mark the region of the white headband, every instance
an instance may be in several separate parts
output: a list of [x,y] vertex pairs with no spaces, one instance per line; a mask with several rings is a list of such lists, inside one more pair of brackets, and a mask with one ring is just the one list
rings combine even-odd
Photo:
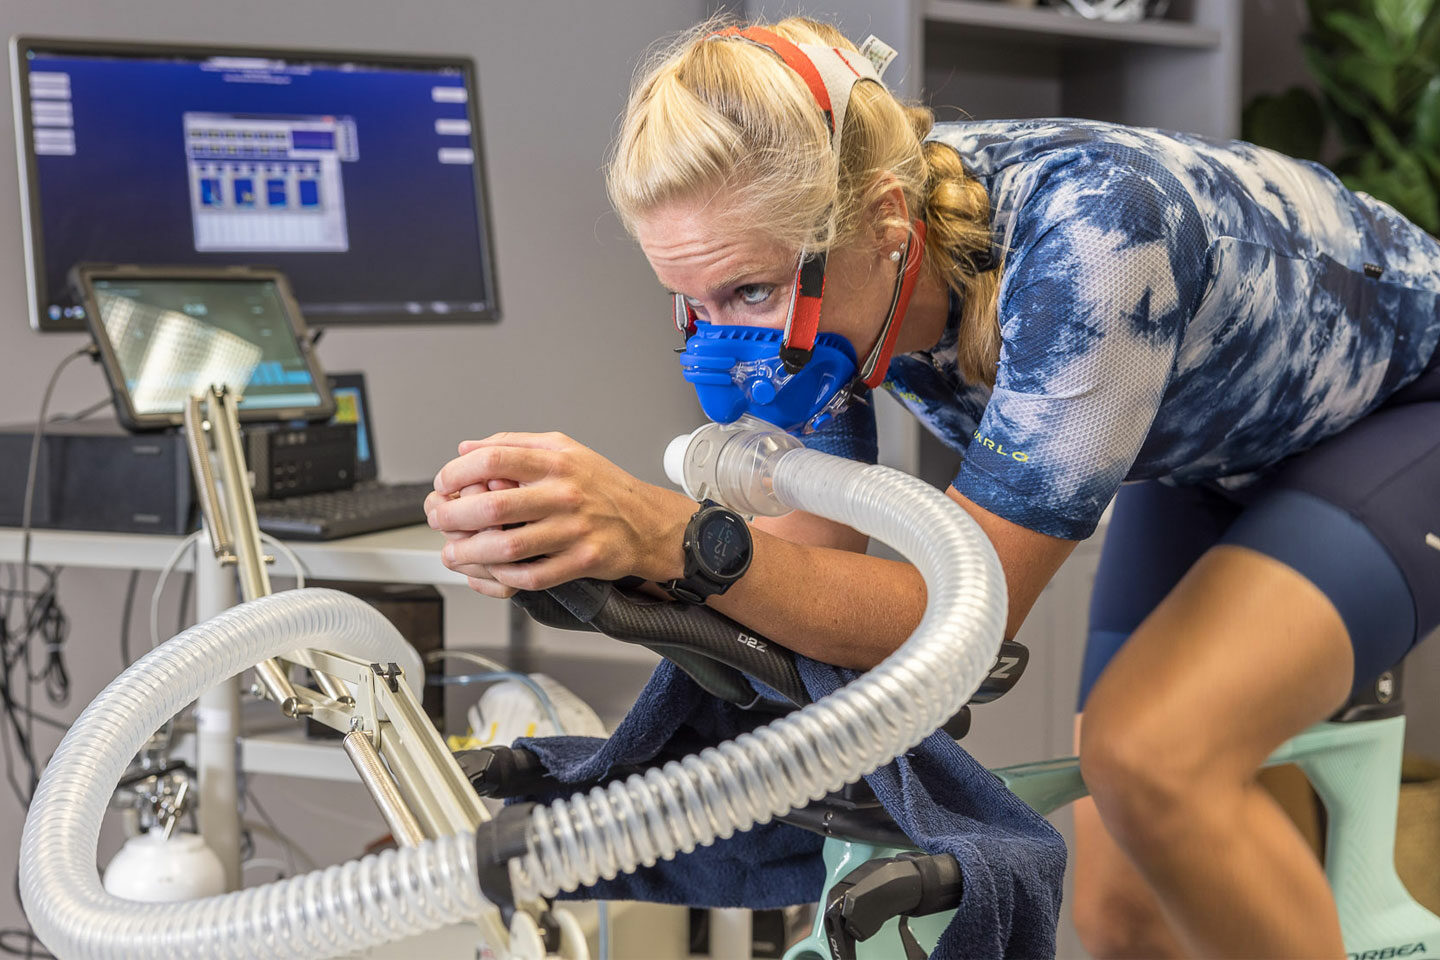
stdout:
[[[831,124],[831,147],[838,155],[851,89],[858,81],[867,80],[883,85],[880,74],[871,58],[876,55],[817,44],[796,44],[764,28],[753,27],[745,30],[731,28],[712,35],[709,39],[716,40],[738,39],[757,45],[776,55],[802,78],[822,109],[827,111],[827,120]],[[816,79],[824,90],[824,100],[815,88]],[[890,61],[881,52],[882,67]],[[796,53],[806,62],[797,62]],[[890,57],[895,54],[886,47]],[[869,47],[873,37],[866,42]]]

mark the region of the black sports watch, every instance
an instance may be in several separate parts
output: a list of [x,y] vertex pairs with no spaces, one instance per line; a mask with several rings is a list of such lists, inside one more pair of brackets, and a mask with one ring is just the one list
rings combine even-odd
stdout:
[[722,594],[748,570],[753,552],[752,537],[745,520],[737,513],[710,500],[700,501],[700,509],[691,518],[685,530],[683,548],[685,553],[684,576],[662,585],[674,598],[702,605],[709,596]]

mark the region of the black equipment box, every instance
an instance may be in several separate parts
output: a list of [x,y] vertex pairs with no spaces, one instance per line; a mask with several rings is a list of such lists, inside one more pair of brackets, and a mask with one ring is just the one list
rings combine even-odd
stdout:
[[[320,580],[309,580],[306,585],[343,591],[368,602],[389,620],[422,657],[444,647],[444,600],[438,589],[430,585]],[[436,728],[443,736],[448,729],[463,729],[463,723],[447,725],[445,687],[428,683],[424,688],[422,706]],[[306,718],[306,728],[308,736],[318,739],[337,737],[341,735],[310,718]],[[438,673],[445,672],[442,664],[432,668]]]
[[[184,436],[177,432],[131,434],[114,420],[98,418],[76,422],[57,422],[46,425],[39,455],[32,511],[32,527],[103,532],[185,534],[194,528],[194,497]],[[21,526],[25,491],[34,424],[0,426],[0,526]]]
[[262,427],[250,424],[244,431],[246,459],[253,478],[253,496],[258,500],[279,498],[351,488],[357,481],[357,426],[353,423],[303,423],[292,426]]

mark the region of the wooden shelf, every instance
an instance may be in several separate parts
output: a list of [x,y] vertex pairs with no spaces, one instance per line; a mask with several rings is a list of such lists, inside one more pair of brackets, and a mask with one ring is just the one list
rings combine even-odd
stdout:
[[993,0],[926,0],[924,15],[927,23],[938,26],[967,27],[977,34],[1000,35],[1052,45],[1058,42],[1099,43],[1116,43],[1196,49],[1216,48],[1222,40],[1219,31],[1182,21],[1157,19],[1128,23],[1098,21],[1065,14],[1057,9],[1045,7],[1023,7]]

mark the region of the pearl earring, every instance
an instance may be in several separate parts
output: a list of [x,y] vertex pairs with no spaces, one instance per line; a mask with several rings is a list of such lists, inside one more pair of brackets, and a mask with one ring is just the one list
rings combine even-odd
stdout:
[[890,252],[889,258],[892,262],[896,262],[898,263],[901,258],[901,251],[898,249]]

